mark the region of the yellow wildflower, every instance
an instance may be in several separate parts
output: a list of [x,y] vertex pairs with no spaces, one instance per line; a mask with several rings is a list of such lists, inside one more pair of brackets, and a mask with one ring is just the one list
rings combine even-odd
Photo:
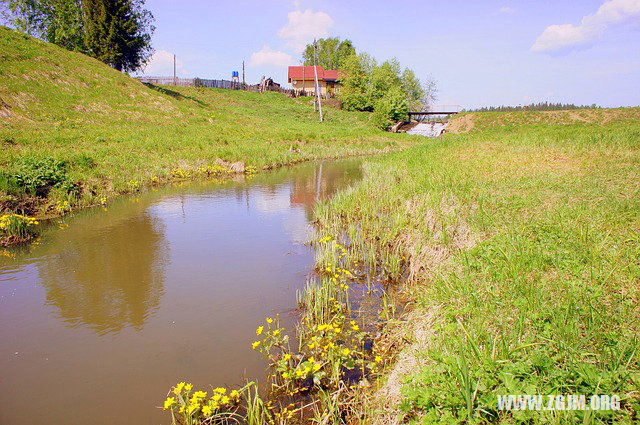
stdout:
[[175,404],[175,398],[173,397],[168,397],[164,402],[164,409],[166,410]]
[[256,335],[260,336],[263,331],[264,329],[264,326],[259,326],[256,331]]
[[215,393],[222,394],[226,394],[227,390],[226,388],[222,387],[218,387],[213,390]]
[[207,416],[211,415],[213,410],[211,406],[205,405],[207,406],[203,406],[202,411],[203,415]]
[[230,400],[231,399],[227,396],[223,396],[221,400],[221,403],[224,404],[229,404]]
[[351,352],[348,348],[344,348],[342,351],[342,353],[344,356],[348,356]]
[[181,383],[177,384],[173,391],[176,395],[180,394],[180,393],[185,386],[185,382],[179,382]]
[[260,345],[260,341],[256,341],[252,343],[252,348],[255,349]]
[[289,361],[287,360],[291,359],[291,355],[289,353],[285,353],[287,354],[284,354],[283,358],[285,361]]
[[190,404],[188,408],[188,414],[190,415],[194,413],[199,407],[200,406],[196,405]]
[[267,323],[271,324],[273,321],[274,320],[270,317],[267,317],[266,320]]
[[382,357],[380,355],[376,355],[375,358],[375,362],[378,363],[382,362]]
[[240,394],[237,390],[232,390],[230,394],[231,397],[234,398],[239,398]]

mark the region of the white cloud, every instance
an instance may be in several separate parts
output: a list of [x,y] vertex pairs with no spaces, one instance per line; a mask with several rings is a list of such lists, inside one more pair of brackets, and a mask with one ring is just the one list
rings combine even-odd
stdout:
[[293,59],[291,55],[281,51],[275,51],[265,44],[260,51],[252,53],[249,62],[249,67],[268,66],[284,67],[293,64]]
[[497,14],[512,14],[514,13],[514,9],[508,6],[504,6],[497,10]]
[[302,52],[307,43],[311,42],[315,38],[320,38],[328,36],[329,30],[333,25],[333,20],[326,12],[315,12],[310,9],[303,11],[296,10],[288,13],[288,21],[286,25],[280,29],[278,35],[287,41],[287,46],[297,52]]
[[[164,50],[158,50],[153,54],[143,70],[142,73],[149,76],[173,76],[173,63],[174,57],[172,53]],[[185,74],[185,69],[182,62],[178,59],[176,59],[176,69],[178,76]]]
[[547,27],[530,48],[535,52],[555,52],[591,44],[601,38],[608,27],[631,21],[640,22],[640,0],[606,0],[599,8],[595,14],[584,16],[579,25],[567,24],[558,24]]

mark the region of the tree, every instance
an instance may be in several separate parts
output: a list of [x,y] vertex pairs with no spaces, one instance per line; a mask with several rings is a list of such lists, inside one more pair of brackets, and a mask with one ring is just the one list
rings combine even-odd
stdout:
[[338,93],[338,98],[346,110],[373,110],[373,105],[368,102],[368,98],[366,93],[368,84],[368,78],[367,67],[369,64],[369,60],[368,56],[358,55],[354,53],[343,59],[341,82],[341,87]]
[[151,53],[151,35],[155,29],[152,24],[153,18],[152,14],[143,8],[145,0],[0,0],[0,4],[3,20],[17,29],[39,38],[59,45],[71,50],[80,51],[96,58],[119,70],[131,71],[139,68],[146,62]]
[[110,65],[120,71],[133,71],[145,64],[152,52],[151,43],[151,35],[155,29],[152,24],[153,18],[152,14],[143,8],[145,0],[83,0],[83,9],[85,25],[84,43],[88,54]]
[[425,94],[425,91],[422,86],[419,79],[415,75],[413,71],[407,68],[405,68],[401,76],[401,84],[404,91],[406,95],[408,106],[412,109],[417,109],[422,106],[423,99]]
[[376,65],[374,60],[370,74],[367,92],[369,103],[375,105],[377,101],[394,88],[402,88],[402,82],[400,76],[400,66],[396,58],[384,62],[379,66]]
[[[333,38],[319,39],[317,41],[317,65],[327,69],[342,69],[343,61],[349,56],[356,53],[351,41],[347,39],[342,41],[337,37]],[[302,65],[313,66],[313,52],[314,54],[313,44],[308,44],[303,53]]]
[[392,88],[376,101],[373,115],[371,119],[374,125],[382,129],[386,129],[395,122],[407,120],[407,114],[409,107],[406,94],[401,87],[397,86]]
[[437,96],[437,86],[435,81],[431,77],[427,77],[426,83],[424,83],[422,87],[423,89],[423,95],[421,101],[421,110],[428,110],[429,106],[436,100]]
[[49,42],[57,44],[70,50],[84,51],[82,6],[80,0],[2,0],[2,14],[5,21],[17,29]]

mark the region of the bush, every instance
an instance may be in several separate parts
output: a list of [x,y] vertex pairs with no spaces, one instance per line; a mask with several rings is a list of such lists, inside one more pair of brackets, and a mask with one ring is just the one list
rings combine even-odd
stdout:
[[66,173],[66,162],[50,158],[41,158],[27,157],[17,161],[12,168],[0,175],[0,189],[4,189],[8,194],[17,195],[27,194],[42,197],[46,197],[52,187],[63,186],[69,188],[74,187],[73,183],[68,180]]
[[372,121],[375,126],[382,129],[386,129],[395,122],[407,119],[408,103],[405,96],[400,89],[392,89],[376,102],[374,112],[372,117]]

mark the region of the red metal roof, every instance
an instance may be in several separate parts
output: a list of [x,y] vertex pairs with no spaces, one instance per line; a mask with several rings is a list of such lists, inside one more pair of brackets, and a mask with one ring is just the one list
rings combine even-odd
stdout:
[[338,80],[339,76],[339,71],[337,70],[324,70],[324,79],[327,80]]
[[[288,66],[288,79],[289,83],[293,80],[314,80],[314,66]],[[338,70],[324,70],[322,66],[316,66],[319,81],[320,80],[338,80]]]

